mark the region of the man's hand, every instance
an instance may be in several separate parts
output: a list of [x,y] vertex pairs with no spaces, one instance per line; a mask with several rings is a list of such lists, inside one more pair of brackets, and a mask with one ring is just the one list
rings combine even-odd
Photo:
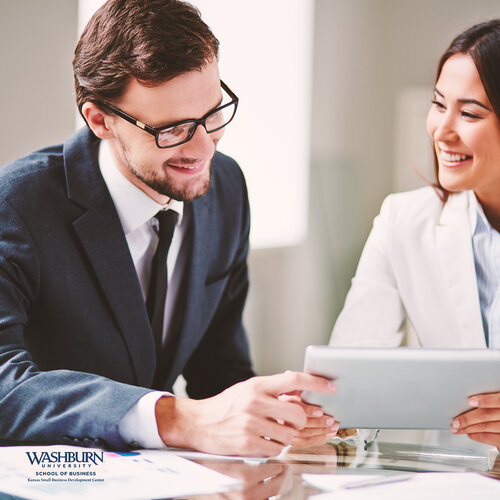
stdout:
[[500,392],[496,393],[476,395],[469,398],[469,405],[474,409],[463,414],[455,418],[452,423],[451,429],[454,434],[467,434],[470,439],[495,446],[500,452]]
[[[333,393],[337,390],[334,383],[326,379],[308,374],[288,371],[282,374],[253,378],[230,387],[218,395],[204,400],[195,400],[172,397],[163,397],[158,400],[155,411],[159,435],[166,445],[194,449],[206,452],[232,455],[273,456],[280,454],[282,447],[304,438],[300,433],[308,424],[308,419],[320,418],[321,440],[325,442],[323,417],[313,417],[315,407],[292,400],[280,400],[280,396],[287,394],[293,396],[304,390],[326,393]],[[334,427],[327,439],[334,437],[336,431]]]

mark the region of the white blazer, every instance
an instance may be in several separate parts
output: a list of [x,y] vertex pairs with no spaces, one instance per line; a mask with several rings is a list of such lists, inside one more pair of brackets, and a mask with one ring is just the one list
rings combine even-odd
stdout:
[[390,195],[385,199],[364,249],[344,307],[333,329],[330,345],[339,346],[363,346],[396,347],[401,343],[405,328],[405,321],[409,322],[416,333],[420,347],[437,348],[486,348],[476,279],[469,213],[471,192],[452,194],[444,205],[432,188],[426,187],[413,191]]

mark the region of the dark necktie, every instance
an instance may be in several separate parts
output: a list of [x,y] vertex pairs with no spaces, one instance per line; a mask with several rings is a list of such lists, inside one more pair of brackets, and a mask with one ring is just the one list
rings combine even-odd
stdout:
[[156,251],[152,261],[150,285],[147,297],[147,310],[151,325],[154,337],[157,361],[159,363],[162,344],[163,331],[164,313],[168,279],[167,268],[167,255],[172,239],[178,215],[175,211],[170,210],[158,212],[155,217],[159,220],[159,228],[158,233],[159,239]]

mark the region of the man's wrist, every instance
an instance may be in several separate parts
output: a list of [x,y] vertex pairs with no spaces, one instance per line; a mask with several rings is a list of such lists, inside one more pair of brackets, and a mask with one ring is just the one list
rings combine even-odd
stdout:
[[197,419],[194,413],[195,407],[192,400],[176,397],[166,396],[161,398],[156,402],[155,409],[155,414],[158,431],[160,437],[166,446],[182,448],[193,448],[195,427],[191,423]]
[[132,448],[162,448],[164,445],[159,435],[155,415],[155,407],[156,403],[161,397],[170,395],[168,392],[152,391],[142,396],[129,410],[122,418],[119,424],[119,432],[124,441]]

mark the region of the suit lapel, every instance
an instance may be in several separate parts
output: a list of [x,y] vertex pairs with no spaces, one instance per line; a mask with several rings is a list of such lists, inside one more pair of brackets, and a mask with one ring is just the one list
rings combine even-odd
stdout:
[[147,387],[151,385],[155,368],[153,360],[155,359],[153,338],[136,272],[116,210],[100,173],[95,152],[96,145],[88,131],[84,131],[77,134],[66,143],[64,153],[68,195],[74,202],[82,206],[84,212],[72,225],[87,255],[110,307],[118,324],[130,354],[130,361],[134,369],[138,385]]
[[448,285],[448,289],[460,328],[459,336],[457,344],[459,347],[478,348],[486,347],[482,323],[474,260],[468,208],[468,192],[451,195],[443,208],[439,222],[436,228],[436,236],[441,265]]
[[152,336],[143,298],[134,265],[122,230],[111,199],[109,197],[90,209],[74,222],[73,226],[88,257],[96,274],[98,280],[116,319],[129,350],[131,363],[135,371],[138,385],[149,386],[152,380],[155,368],[153,360],[155,359]]

